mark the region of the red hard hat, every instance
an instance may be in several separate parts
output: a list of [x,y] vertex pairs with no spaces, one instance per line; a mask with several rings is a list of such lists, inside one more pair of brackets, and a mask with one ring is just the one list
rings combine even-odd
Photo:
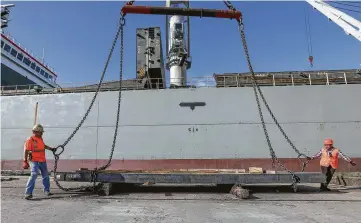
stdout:
[[331,139],[327,139],[324,141],[324,145],[332,145],[333,144],[333,140]]

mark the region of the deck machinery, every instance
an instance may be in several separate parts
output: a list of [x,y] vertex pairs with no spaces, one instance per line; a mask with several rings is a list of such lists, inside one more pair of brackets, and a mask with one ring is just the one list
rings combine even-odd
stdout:
[[[228,185],[245,184],[265,184],[274,183],[291,184],[296,192],[298,183],[322,183],[325,179],[321,173],[308,172],[298,172],[291,174],[288,172],[271,172],[247,173],[237,170],[208,170],[171,170],[149,171],[139,171],[114,170],[108,171],[104,169],[95,171],[83,169],[73,172],[56,172],[54,176],[56,182],[60,181],[97,182],[106,183],[111,186],[114,183],[142,184],[148,182],[156,183],[179,184],[224,184]],[[134,6],[132,1],[127,3],[122,9],[122,14],[151,14],[166,15],[167,33],[167,60],[166,65],[170,72],[170,87],[182,87],[186,86],[186,70],[191,67],[189,32],[189,17],[192,16],[235,19],[239,21],[241,17],[241,12],[233,10],[194,9],[189,7],[189,2],[185,1],[172,1],[168,0],[165,7],[138,6]],[[188,41],[185,41],[184,17],[187,17],[187,29]],[[149,30],[143,29],[138,29],[137,34],[137,38]],[[173,7],[171,6],[184,4],[187,8]],[[159,77],[163,80],[161,84],[166,83],[160,73]],[[56,154],[57,160],[62,152]],[[150,58],[146,58],[146,65]],[[297,175],[297,179],[295,182],[295,175]],[[171,15],[170,20],[167,16]],[[159,58],[161,62],[163,58]]]

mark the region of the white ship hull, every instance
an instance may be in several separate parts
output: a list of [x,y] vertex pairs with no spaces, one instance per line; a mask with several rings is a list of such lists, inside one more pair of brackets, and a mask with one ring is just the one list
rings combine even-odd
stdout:
[[[270,155],[261,124],[252,87],[237,88],[165,89],[161,90],[123,91],[122,96],[119,129],[113,160],[110,169],[126,169],[131,170],[148,169],[215,169],[243,169],[254,166],[272,169]],[[341,160],[339,171],[361,171],[361,149],[359,141],[361,134],[361,84],[349,84],[345,85],[262,87],[265,97],[281,125],[299,150],[309,155],[313,155],[321,148],[324,138],[331,137],[342,151],[357,162],[355,168]],[[1,155],[2,169],[20,170],[22,165],[24,140],[30,135],[34,120],[34,107],[38,101],[38,122],[45,126],[45,143],[55,146],[63,143],[76,127],[89,105],[94,93],[70,93],[66,94],[28,95],[2,97],[1,107],[2,135]],[[60,159],[59,170],[72,171],[81,168],[93,168],[106,162],[110,152],[113,136],[116,113],[118,92],[100,92],[91,112],[81,128],[66,148]],[[297,155],[288,144],[273,122],[263,106],[264,115],[271,141],[277,156],[281,158],[288,168],[299,171],[301,167],[297,159]],[[206,106],[197,106],[194,110],[180,106],[180,102],[204,102]],[[319,171],[319,161],[311,161],[306,171]],[[52,153],[47,153],[47,159],[52,160]],[[48,168],[52,168],[53,162],[51,161]]]

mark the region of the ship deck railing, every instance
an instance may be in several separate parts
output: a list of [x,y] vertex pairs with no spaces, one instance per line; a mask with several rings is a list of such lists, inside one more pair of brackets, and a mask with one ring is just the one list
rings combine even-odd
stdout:
[[[284,73],[276,74],[257,74],[256,77],[257,83],[261,86],[277,86],[328,85],[336,85],[361,84],[361,72],[355,70],[352,72],[314,73],[282,74]],[[54,88],[44,87],[36,85],[23,85],[1,86],[1,96],[23,95],[44,94],[74,93],[87,92],[96,92],[99,83],[83,84],[63,83]],[[183,88],[191,88],[214,87],[218,88],[237,87],[252,87],[252,77],[248,74],[221,74],[223,75],[214,74],[214,76],[192,77],[188,77]],[[122,81],[122,90],[145,90],[164,89],[163,83],[165,83],[166,88],[174,88],[173,86],[169,87],[170,79],[152,78],[154,79],[128,79]],[[100,91],[119,91],[119,81],[109,81],[103,83],[100,87]]]

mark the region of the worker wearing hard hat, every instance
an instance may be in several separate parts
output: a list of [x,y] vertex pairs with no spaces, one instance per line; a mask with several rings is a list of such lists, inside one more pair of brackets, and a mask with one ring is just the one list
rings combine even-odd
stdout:
[[31,174],[29,178],[26,186],[25,195],[25,199],[31,199],[33,191],[35,186],[35,182],[39,171],[40,170],[42,177],[42,181],[44,189],[45,194],[48,196],[52,195],[50,192],[50,180],[46,162],[45,149],[53,151],[55,149],[44,144],[44,142],[42,137],[44,130],[42,125],[38,124],[32,128],[33,135],[27,139],[24,145],[24,155],[23,168],[28,170],[30,162],[31,170]]
[[331,191],[327,187],[330,182],[332,178],[334,173],[338,167],[338,161],[339,155],[346,161],[350,163],[351,165],[355,166],[356,164],[349,158],[342,153],[339,149],[334,147],[333,144],[333,140],[331,139],[326,139],[324,142],[324,146],[318,153],[311,157],[308,157],[308,161],[316,158],[321,157],[320,162],[321,170],[324,175],[325,175],[326,179],[326,183],[321,183],[320,190],[323,191]]

